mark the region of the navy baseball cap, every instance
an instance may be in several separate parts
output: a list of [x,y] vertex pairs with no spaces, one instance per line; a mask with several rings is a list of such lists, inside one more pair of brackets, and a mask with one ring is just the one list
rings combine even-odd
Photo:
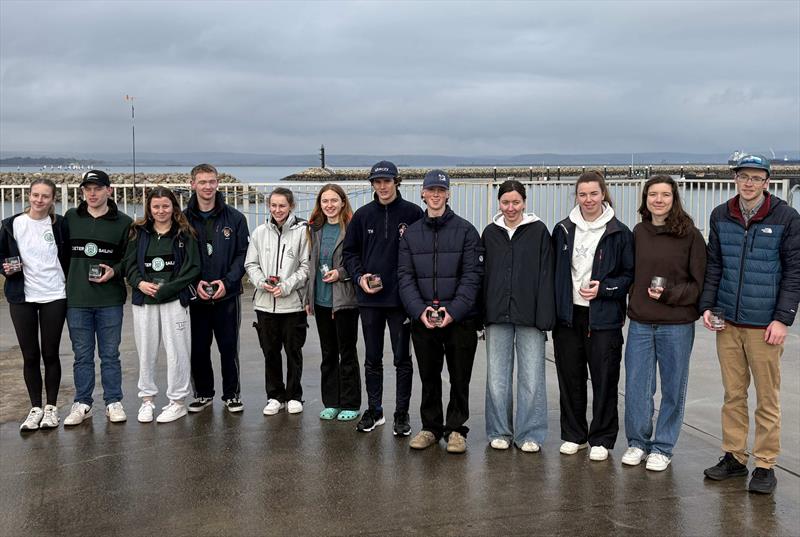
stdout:
[[733,169],[734,172],[744,168],[760,169],[766,171],[769,178],[770,172],[770,160],[765,157],[765,156],[753,154],[747,154],[738,160]]
[[436,188],[441,188],[449,190],[450,183],[450,179],[448,175],[444,170],[434,169],[429,171],[425,174],[422,187],[423,189]]
[[372,166],[368,180],[373,181],[374,179],[383,178],[396,179],[398,175],[398,171],[396,165],[389,161],[381,161]]
[[82,181],[80,184],[80,188],[90,183],[98,184],[98,185],[106,187],[111,187],[110,179],[107,173],[101,170],[91,170],[84,173],[82,177]]

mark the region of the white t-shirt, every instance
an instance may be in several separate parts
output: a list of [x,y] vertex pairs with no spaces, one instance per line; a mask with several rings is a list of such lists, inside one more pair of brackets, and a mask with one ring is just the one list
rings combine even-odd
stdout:
[[58,258],[58,252],[50,216],[35,221],[27,214],[22,214],[13,220],[13,234],[18,246],[23,267],[25,301],[33,303],[44,303],[66,298],[65,283],[65,276]]

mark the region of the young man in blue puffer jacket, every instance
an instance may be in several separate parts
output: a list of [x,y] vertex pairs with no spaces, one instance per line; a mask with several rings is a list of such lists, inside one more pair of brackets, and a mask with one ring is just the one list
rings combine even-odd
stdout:
[[711,215],[707,267],[704,288],[699,305],[706,328],[713,330],[712,307],[724,311],[725,328],[717,331],[717,349],[725,392],[722,410],[723,449],[725,454],[716,465],[705,470],[707,478],[718,480],[747,475],[747,440],[749,425],[747,394],[751,374],[754,380],[757,396],[755,442],[752,452],[756,465],[748,486],[748,491],[768,494],[774,492],[776,481],[773,468],[780,450],[780,362],[788,327],[793,323],[800,298],[800,215],[783,201],[768,192],[770,165],[768,158],[758,155],[747,155],[738,161],[734,169],[738,195],[714,209]]
[[[410,448],[424,449],[436,443],[443,437],[447,440],[447,452],[463,453],[466,449],[469,385],[477,342],[480,312],[477,304],[483,272],[483,255],[479,234],[469,222],[455,214],[447,204],[449,196],[449,177],[442,170],[432,170],[424,177],[422,195],[427,207],[425,216],[410,226],[401,239],[398,261],[398,275],[401,300],[412,321],[411,335],[422,383],[421,408],[422,430],[410,441]],[[450,398],[445,419],[442,412],[442,389],[441,374],[445,359],[450,379]]]

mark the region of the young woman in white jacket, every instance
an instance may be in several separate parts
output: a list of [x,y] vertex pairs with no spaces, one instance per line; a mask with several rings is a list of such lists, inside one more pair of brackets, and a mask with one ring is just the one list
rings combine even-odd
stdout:
[[[309,248],[307,234],[307,222],[296,217],[292,212],[295,206],[293,194],[288,188],[276,187],[269,196],[270,218],[253,231],[245,260],[245,268],[250,279],[256,288],[254,302],[257,318],[256,327],[265,360],[265,381],[268,400],[263,411],[264,415],[275,415],[285,406],[290,413],[299,413],[303,411],[301,379],[303,365],[302,348],[306,340],[307,320],[304,305],[304,296],[309,267]],[[284,384],[281,353],[282,347],[286,354],[287,366],[286,382]]]

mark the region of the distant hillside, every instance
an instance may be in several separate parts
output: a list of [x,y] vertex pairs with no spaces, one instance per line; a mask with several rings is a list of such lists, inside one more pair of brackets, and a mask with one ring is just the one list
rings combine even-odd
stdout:
[[[549,166],[582,165],[705,164],[726,164],[730,155],[721,153],[650,152],[643,153],[556,154],[552,153],[540,153],[504,156],[469,156],[401,154],[376,155],[327,154],[326,165],[333,167],[368,167],[380,160],[387,159],[401,166],[415,167],[448,166]],[[191,166],[201,162],[207,162],[222,166],[266,166],[311,167],[320,165],[318,154],[285,155],[219,152],[164,153],[142,152],[137,154],[136,164],[140,166]],[[10,154],[3,150],[0,154],[0,165],[15,166],[57,165],[70,163],[101,164],[108,166],[130,166],[132,162],[130,153],[80,153],[63,156],[36,152]],[[777,151],[780,159],[784,154],[793,159],[800,157],[798,151]],[[761,153],[769,154],[768,150]]]

